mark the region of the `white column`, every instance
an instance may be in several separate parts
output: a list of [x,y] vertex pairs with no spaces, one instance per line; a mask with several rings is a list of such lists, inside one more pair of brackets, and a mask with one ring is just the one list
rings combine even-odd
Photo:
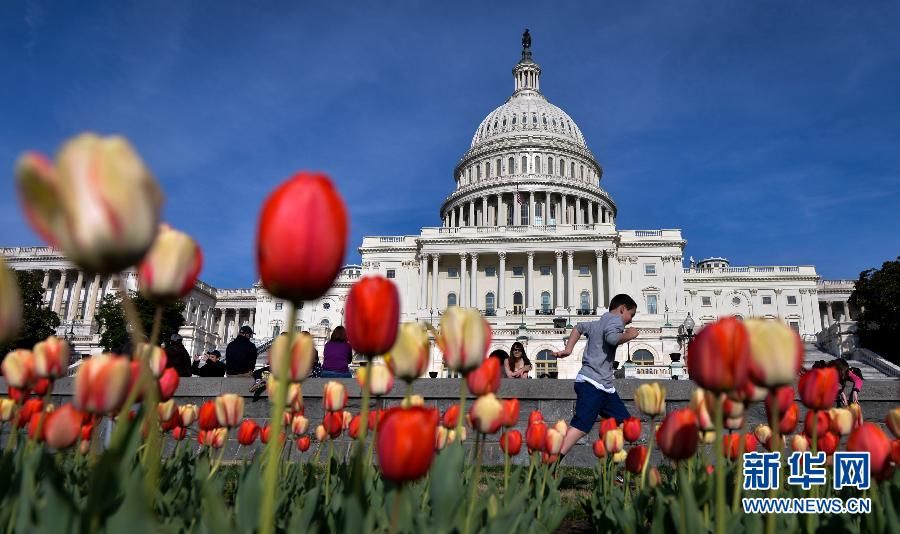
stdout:
[[476,226],[475,213],[475,205],[474,201],[468,201],[469,210],[468,226]]
[[460,253],[460,268],[459,272],[460,280],[460,284],[459,295],[457,301],[459,305],[464,307],[468,305],[467,303],[466,292],[467,287],[466,283],[467,271],[467,261],[465,253]]
[[591,200],[588,203],[588,224],[594,225],[594,204]]
[[605,304],[607,304],[614,296],[618,294],[619,288],[618,260],[616,251],[610,250],[606,250],[607,260],[608,282],[609,294]]
[[505,284],[506,262],[506,252],[501,250],[498,254],[499,258],[499,268],[497,272],[498,280],[497,307],[499,311],[505,309]]
[[75,284],[70,294],[68,301],[68,306],[67,321],[73,321],[76,317],[83,284],[83,274],[81,270],[79,270],[77,276]]
[[818,289],[810,290],[811,299],[811,303],[813,314],[812,319],[813,317],[813,333],[818,333],[823,329],[822,320],[822,315],[820,309],[817,293],[818,293]]
[[255,313],[256,309],[255,308],[251,308],[249,312],[249,323],[250,327],[254,330],[254,334],[256,332],[255,321]]
[[479,298],[477,287],[477,283],[478,253],[471,253],[471,274],[470,283],[471,289],[470,306],[480,309],[481,302]]
[[568,225],[569,223],[567,211],[567,196],[564,194],[562,194],[561,199],[562,207],[561,212],[558,216],[558,224],[563,225]]
[[670,257],[663,257],[663,282],[664,286],[663,291],[663,296],[664,296],[662,305],[658,311],[664,313],[667,307],[670,311],[674,311],[675,307],[673,301],[675,280],[674,267],[674,258]]
[[566,291],[568,303],[568,309],[571,310],[575,308],[574,277],[574,251],[567,251],[567,270],[568,274],[567,279],[567,291]]
[[595,284],[595,310],[597,315],[601,315],[601,309],[605,307],[604,284],[603,282],[604,276],[602,265],[603,250],[595,250],[596,264],[596,268],[594,276]]
[[[545,196],[544,221],[545,226],[550,224],[550,213],[551,209],[552,199],[551,192],[547,191]],[[558,219],[556,222],[558,225],[559,223]],[[559,214],[557,212],[557,219]]]
[[101,282],[101,275],[96,274],[90,288],[90,295],[86,307],[85,316],[85,320],[90,323],[92,322],[96,309],[97,298]]
[[676,311],[680,310],[684,297],[684,288],[683,284],[684,278],[684,268],[682,262],[682,256],[677,256],[674,258],[675,264],[674,263],[675,273],[675,307],[672,311]]
[[775,289],[776,311],[778,317],[783,319],[782,304],[782,289]]
[[581,198],[576,195],[575,206],[575,224],[583,224],[583,220],[581,210]]
[[439,254],[431,254],[432,264],[431,274],[432,280],[432,284],[431,305],[428,307],[439,311],[441,305],[438,296],[439,268],[438,270]]
[[528,224],[532,226],[535,222],[535,202],[534,191],[529,192],[529,205]]
[[225,307],[220,309],[218,309],[219,313],[219,322],[217,330],[218,335],[220,343],[224,341],[225,331],[226,311]]
[[827,327],[829,327],[833,324],[834,320],[832,304],[832,301],[826,301],[826,311]]
[[456,209],[451,207],[449,215],[450,224],[451,228],[456,226]]
[[518,195],[514,194],[512,199],[513,209],[513,226],[521,225],[521,207],[518,200]]
[[506,214],[505,207],[502,194],[496,194],[497,203],[496,201],[495,220],[495,226],[506,226]]
[[46,270],[42,272],[44,273],[42,284],[42,288],[46,293],[47,287],[48,289],[50,271]]
[[563,252],[559,250],[555,251],[556,261],[556,267],[555,271],[556,279],[554,299],[555,308],[564,308],[564,291],[563,284],[562,261]]
[[52,310],[59,315],[60,311],[62,298],[62,294],[65,288],[65,284],[67,280],[67,270],[60,270],[60,279],[56,283],[54,293],[54,297],[52,306]]
[[526,288],[526,306],[532,310],[535,308],[534,303],[533,273],[534,263],[534,251],[528,251],[527,254]]
[[846,321],[852,321],[851,314],[849,300],[844,302],[844,306],[846,317]]
[[482,226],[489,226],[488,217],[488,200],[487,196],[482,196],[482,215],[481,220]]
[[428,273],[427,254],[421,253],[420,256],[420,296],[418,309],[423,310],[427,308],[427,289]]

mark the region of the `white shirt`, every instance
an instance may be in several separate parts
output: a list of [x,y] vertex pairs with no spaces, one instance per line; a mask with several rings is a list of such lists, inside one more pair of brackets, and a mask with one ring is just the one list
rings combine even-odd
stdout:
[[614,387],[609,389],[605,388],[599,383],[584,375],[579,373],[575,378],[575,382],[586,382],[592,385],[596,388],[607,393],[611,394],[616,392]]

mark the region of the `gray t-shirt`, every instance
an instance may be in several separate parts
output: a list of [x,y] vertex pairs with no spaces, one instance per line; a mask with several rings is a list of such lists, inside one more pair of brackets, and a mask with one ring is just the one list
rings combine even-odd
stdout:
[[587,345],[583,357],[583,365],[579,373],[596,382],[608,390],[613,388],[614,371],[613,364],[618,343],[625,329],[624,322],[621,315],[605,312],[599,320],[579,323],[575,328],[587,338]]

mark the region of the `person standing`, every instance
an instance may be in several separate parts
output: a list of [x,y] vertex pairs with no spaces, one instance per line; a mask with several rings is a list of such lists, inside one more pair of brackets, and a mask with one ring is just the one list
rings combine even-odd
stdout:
[[587,337],[587,344],[583,357],[583,366],[576,377],[574,387],[577,397],[574,414],[571,424],[564,438],[560,453],[564,456],[579,439],[590,431],[599,416],[614,417],[619,425],[630,416],[627,409],[618,395],[613,383],[615,354],[618,346],[634,339],[639,335],[637,329],[625,327],[632,322],[637,310],[637,303],[628,294],[618,294],[611,300],[609,309],[599,320],[579,323],[573,330],[564,349],[553,354],[559,359],[570,355],[582,334]]
[[352,378],[348,365],[352,362],[352,348],[347,340],[345,327],[341,326],[337,326],[332,333],[329,341],[325,344],[323,352],[324,358],[322,371],[320,376],[323,378]]
[[180,377],[188,377],[192,376],[191,362],[191,358],[183,343],[182,338],[179,334],[175,333],[170,336],[170,342],[165,346],[166,360],[166,367],[174,368]]
[[217,350],[211,350],[206,353],[205,357],[206,363],[201,368],[199,365],[202,358],[196,358],[194,361],[191,369],[193,374],[202,377],[225,377],[226,368],[225,364],[221,361],[221,353]]
[[251,338],[254,334],[252,329],[249,325],[245,325],[240,328],[238,336],[228,344],[226,348],[225,363],[227,376],[249,376],[254,369],[258,355],[256,346],[252,343]]

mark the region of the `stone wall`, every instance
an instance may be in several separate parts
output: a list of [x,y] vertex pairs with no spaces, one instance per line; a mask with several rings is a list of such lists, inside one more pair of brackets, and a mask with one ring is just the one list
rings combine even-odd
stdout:
[[[499,395],[506,398],[517,397],[521,404],[521,415],[518,429],[524,433],[528,415],[532,410],[539,409],[551,424],[558,419],[570,420],[573,412],[575,397],[572,380],[503,380]],[[266,422],[270,408],[265,395],[255,403],[248,389],[251,384],[251,378],[233,378],[196,378],[182,379],[175,397],[177,404],[192,403],[199,405],[222,393],[236,393],[245,396],[245,416],[256,420],[262,424]],[[864,418],[882,425],[889,410],[900,405],[900,380],[867,381],[861,396]],[[428,404],[436,406],[442,412],[450,405],[458,402],[460,393],[460,379],[424,379],[414,382],[414,392],[424,396]],[[310,419],[310,434],[323,417],[321,395],[326,379],[309,379],[303,383],[306,416]],[[687,406],[694,382],[669,380],[660,382],[667,390],[667,411]],[[565,465],[592,465],[595,461],[591,451],[591,445],[596,436],[596,425],[566,458]],[[617,390],[632,415],[641,417],[633,402],[635,388],[647,381],[623,379],[616,381]],[[73,378],[57,381],[53,390],[54,402],[67,402],[73,392]],[[358,414],[360,389],[354,379],[344,379],[350,398],[347,410]],[[489,436],[484,453],[487,462],[502,462],[502,456],[497,445],[498,435]],[[765,422],[765,408],[759,403],[748,409],[747,429]],[[385,406],[396,405],[402,398],[405,384],[397,381],[393,392],[384,398]],[[344,454],[349,441],[343,435],[337,443],[336,453]],[[238,449],[232,440],[226,453],[226,458],[233,458]],[[524,452],[515,460],[521,463],[528,462]],[[316,447],[316,443],[304,456],[312,456]],[[239,455],[244,456],[253,453],[245,448]],[[801,425],[806,410],[801,407]],[[473,398],[469,396],[466,406],[471,406]],[[299,452],[292,448],[294,459]],[[0,379],[0,388],[6,384]],[[229,436],[234,439],[235,431]]]

